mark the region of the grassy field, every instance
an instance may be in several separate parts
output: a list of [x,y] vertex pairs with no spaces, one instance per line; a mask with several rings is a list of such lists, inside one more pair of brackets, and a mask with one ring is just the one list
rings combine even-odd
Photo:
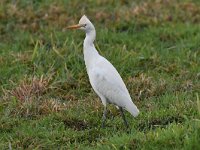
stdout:
[[[78,0],[69,1],[65,0],[0,0],[0,128],[0,149],[121,149],[190,149],[195,150],[200,148],[200,18],[200,0],[134,0],[121,0],[117,1],[111,0],[101,0],[82,2]],[[125,82],[134,102],[140,110],[140,115],[135,119],[126,111],[126,116],[131,127],[130,133],[125,128],[119,112],[113,105],[108,106],[115,118],[112,118],[110,113],[104,130],[100,127],[103,109],[101,102],[90,86],[84,65],[82,44],[85,34],[80,31],[63,31],[64,27],[77,23],[83,13],[87,15],[95,25],[97,33],[96,47],[101,55],[105,56],[118,70]]]

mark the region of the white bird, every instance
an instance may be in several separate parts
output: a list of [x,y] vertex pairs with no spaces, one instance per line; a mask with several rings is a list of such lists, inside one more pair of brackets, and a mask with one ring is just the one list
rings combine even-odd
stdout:
[[85,15],[83,15],[80,20],[79,24],[67,27],[67,29],[81,29],[85,31],[86,35],[83,46],[84,52],[84,59],[90,83],[92,87],[96,93],[100,98],[104,106],[103,119],[102,123],[102,127],[105,127],[105,123],[107,111],[106,105],[110,103],[116,105],[119,109],[120,111],[125,124],[128,128],[128,124],[125,118],[125,116],[123,112],[123,109],[125,109],[135,117],[139,114],[139,111],[135,104],[133,103],[129,93],[122,79],[117,71],[113,65],[105,58],[100,55],[96,49],[93,43],[95,41],[96,35],[95,27]]

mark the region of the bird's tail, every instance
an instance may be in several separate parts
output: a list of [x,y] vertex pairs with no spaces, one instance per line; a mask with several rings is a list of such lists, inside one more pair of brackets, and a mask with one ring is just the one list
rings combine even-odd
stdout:
[[131,101],[130,102],[127,106],[126,104],[126,107],[125,107],[127,111],[133,115],[135,117],[137,117],[139,113],[139,110],[135,104]]

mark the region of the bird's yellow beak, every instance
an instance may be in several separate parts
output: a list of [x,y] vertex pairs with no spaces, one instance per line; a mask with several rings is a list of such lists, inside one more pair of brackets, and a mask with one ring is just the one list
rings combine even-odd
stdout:
[[78,29],[82,27],[84,27],[84,25],[80,24],[76,24],[78,25],[74,25],[66,27],[66,29]]

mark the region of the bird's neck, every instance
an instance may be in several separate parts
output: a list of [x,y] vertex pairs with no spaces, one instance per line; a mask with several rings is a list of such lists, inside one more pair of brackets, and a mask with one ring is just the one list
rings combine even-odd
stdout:
[[89,32],[86,32],[86,36],[84,42],[84,58],[87,70],[89,69],[87,68],[90,68],[93,63],[94,65],[94,62],[99,55],[95,47],[93,42],[94,42],[96,37],[96,33],[95,30],[93,30]]
[[95,41],[96,35],[96,31],[94,30],[90,30],[92,31],[86,32],[86,36],[84,42],[84,47],[91,46],[93,46],[93,42]]

